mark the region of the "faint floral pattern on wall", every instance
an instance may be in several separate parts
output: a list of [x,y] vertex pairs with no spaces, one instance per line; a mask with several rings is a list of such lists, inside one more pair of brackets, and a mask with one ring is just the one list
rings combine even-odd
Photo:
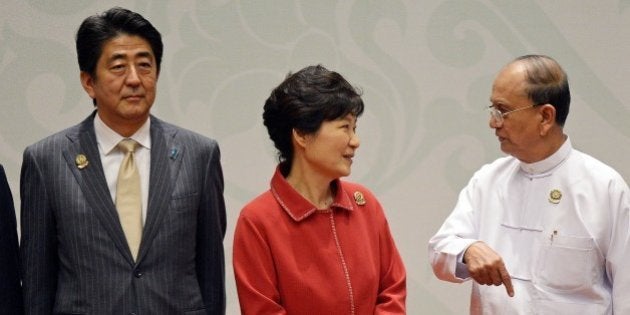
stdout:
[[577,2],[569,0],[544,1],[450,0],[320,0],[188,0],[82,1],[3,0],[0,12],[0,161],[5,167],[19,209],[19,171],[25,146],[82,120],[94,109],[80,84],[74,44],[75,32],[83,18],[118,5],[140,12],[162,32],[165,50],[153,113],[160,118],[217,139],[221,147],[228,215],[226,284],[228,293],[228,314],[239,313],[230,260],[233,226],[243,204],[267,188],[277,158],[262,122],[262,107],[270,92],[290,71],[294,72],[307,65],[320,64],[337,71],[362,90],[367,109],[357,125],[361,142],[350,179],[370,187],[382,202],[408,271],[408,314],[462,314],[468,311],[469,286],[443,283],[434,278],[426,260],[426,242],[450,212],[461,189],[476,169],[501,155],[494,132],[488,126],[487,108],[492,81],[499,68],[519,54],[546,53],[557,59],[568,72],[574,99],[566,130],[576,147],[612,165],[627,179],[630,175],[627,159],[630,153],[630,91],[627,87],[630,49],[630,0]]

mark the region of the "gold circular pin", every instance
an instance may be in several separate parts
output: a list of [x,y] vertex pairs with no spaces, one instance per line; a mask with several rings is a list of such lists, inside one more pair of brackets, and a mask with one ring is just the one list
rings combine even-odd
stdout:
[[366,204],[366,201],[363,194],[359,191],[355,191],[354,194],[354,198],[357,205],[362,206]]
[[553,203],[554,204],[558,204],[560,201],[562,197],[562,195],[561,191],[557,189],[554,189],[550,191],[549,198],[549,202]]
[[75,159],[75,163],[79,169],[83,169],[88,166],[89,163],[86,156],[82,154],[78,154]]

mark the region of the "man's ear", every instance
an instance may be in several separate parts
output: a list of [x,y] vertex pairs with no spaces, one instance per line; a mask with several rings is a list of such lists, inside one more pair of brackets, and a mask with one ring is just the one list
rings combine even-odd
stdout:
[[95,99],[94,84],[94,78],[89,73],[82,71],[80,73],[80,80],[83,87],[86,92],[90,97],[90,98]]
[[539,110],[541,118],[540,127],[540,135],[543,136],[547,135],[551,129],[556,123],[555,119],[556,115],[556,111],[555,107],[550,104],[543,104]]

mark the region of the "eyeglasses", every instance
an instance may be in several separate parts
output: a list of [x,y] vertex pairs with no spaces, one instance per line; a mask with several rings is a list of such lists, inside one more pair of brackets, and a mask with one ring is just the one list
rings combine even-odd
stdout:
[[503,124],[504,120],[505,117],[509,114],[519,111],[531,108],[532,108],[538,105],[535,104],[527,106],[518,108],[505,112],[503,112],[495,107],[494,105],[491,105],[487,108],[489,112],[491,117],[495,120],[495,123],[499,125]]

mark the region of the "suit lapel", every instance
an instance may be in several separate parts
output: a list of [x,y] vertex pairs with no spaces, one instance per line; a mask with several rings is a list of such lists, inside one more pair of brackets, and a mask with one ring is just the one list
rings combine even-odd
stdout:
[[166,129],[160,120],[152,116],[151,119],[151,158],[150,175],[149,192],[146,222],[143,230],[143,234],[138,256],[138,261],[141,261],[149,249],[150,245],[158,230],[168,209],[174,185],[181,163],[184,152],[184,147],[175,141],[175,136],[176,130],[170,128]]
[[[94,114],[93,114],[75,128],[71,129],[67,136],[72,143],[63,153],[65,159],[69,168],[74,175],[90,207],[101,222],[116,246],[124,257],[133,265],[133,260],[124,235],[115,206],[111,198],[111,195],[104,175],[97,144],[93,124]],[[78,155],[84,155],[89,163],[80,169],[76,160]]]

